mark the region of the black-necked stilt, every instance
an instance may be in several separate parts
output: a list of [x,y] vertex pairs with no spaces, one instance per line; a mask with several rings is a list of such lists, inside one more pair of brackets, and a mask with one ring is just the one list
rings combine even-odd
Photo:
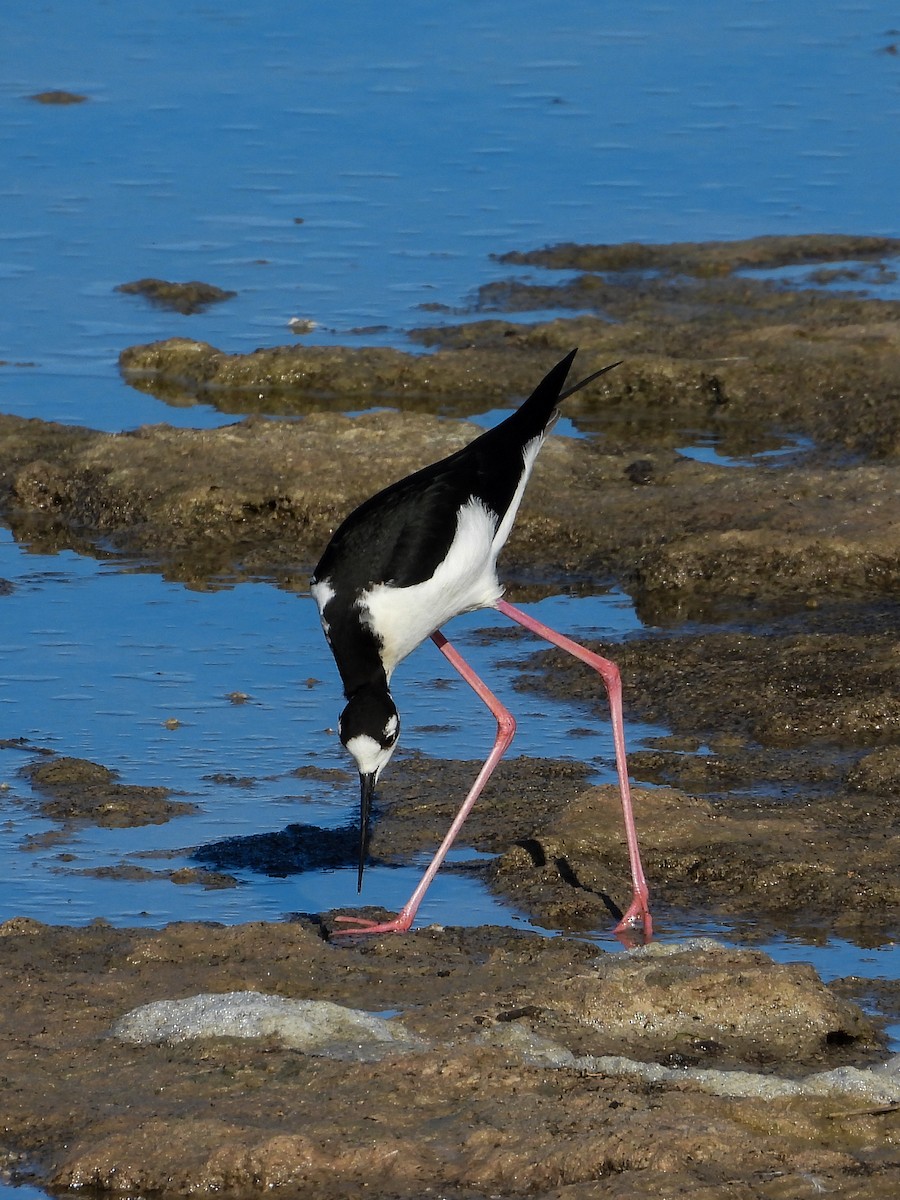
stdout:
[[633,900],[616,929],[623,930],[641,923],[647,936],[651,931],[647,886],[640,859],[625,757],[620,678],[617,667],[506,602],[496,571],[497,556],[508,538],[537,455],[558,414],[556,404],[617,364],[606,367],[563,392],[575,350],[555,366],[516,412],[459,451],[387,487],[350,513],[335,533],[313,574],[310,587],[342,680],[347,703],[339,719],[339,737],[358,765],[361,787],[358,887],[361,891],[368,837],[370,807],[375,784],[397,745],[401,722],[388,686],[394,669],[428,636],[496,717],[498,728],[494,746],[416,890],[394,921],[377,923],[353,917],[337,918],[355,928],[339,932],[376,933],[409,930],[425,893],[463,823],[515,733],[515,719],[440,632],[440,626],[463,612],[490,606],[593,667],[601,676],[609,696],[618,776],[632,876]]

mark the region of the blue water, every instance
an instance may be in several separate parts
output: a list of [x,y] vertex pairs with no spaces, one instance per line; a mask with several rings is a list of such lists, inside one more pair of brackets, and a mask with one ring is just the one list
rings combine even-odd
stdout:
[[[221,0],[214,5],[178,0],[48,0],[40,6],[12,0],[3,7],[5,66],[0,85],[0,358],[12,364],[0,369],[0,408],[114,429],[162,419],[192,425],[223,419],[200,409],[174,410],[122,386],[115,365],[123,346],[178,334],[197,337],[233,351],[292,341],[286,322],[295,315],[318,323],[311,340],[402,342],[403,329],[444,318],[419,310],[422,303],[463,304],[479,284],[509,274],[490,255],[559,241],[694,240],[813,232],[900,234],[898,129],[900,58],[889,53],[898,16],[893,2],[812,6],[766,0],[598,5],[592,0],[507,4],[494,0],[460,0],[448,8],[401,1],[353,6],[352,17],[327,3]],[[239,295],[199,316],[181,317],[112,291],[116,284],[147,275],[213,282]],[[48,107],[25,98],[52,87],[86,95],[83,104]],[[358,326],[386,326],[383,334],[354,337]]]
[[[116,368],[123,347],[179,334],[238,351],[293,341],[292,316],[316,322],[307,342],[406,346],[405,330],[448,318],[421,305],[466,306],[480,285],[511,273],[490,256],[556,242],[678,241],[817,232],[900,235],[900,57],[886,52],[898,39],[895,3],[811,5],[760,0],[600,5],[590,0],[459,1],[451,7],[404,2],[346,6],[250,0],[115,0],[8,0],[3,15],[4,66],[0,91],[0,411],[118,430],[154,422],[209,427],[231,419],[203,406],[175,408],[126,387]],[[0,575],[15,585],[0,601],[0,735],[105,763],[130,783],[167,784],[200,805],[200,813],[141,830],[69,830],[61,841],[34,841],[56,828],[35,817],[19,750],[0,751],[0,914],[79,923],[101,916],[118,925],[194,918],[239,921],[356,904],[354,872],[341,870],[280,880],[244,875],[240,889],[207,893],[197,886],[96,880],[76,872],[125,860],[163,869],[188,864],[187,849],[210,838],[280,829],[300,819],[338,825],[353,811],[354,794],[291,776],[298,764],[344,765],[331,727],[341,703],[337,682],[310,600],[258,582],[206,593],[68,554],[37,555],[0,534]],[[492,724],[462,684],[442,688],[444,660],[425,646],[397,677],[406,748],[469,758],[490,745]],[[615,637],[638,627],[628,599],[616,594],[582,599],[558,597],[535,607],[543,619],[570,632]],[[422,908],[422,922],[524,921],[465,878],[442,871]],[[211,282],[238,295],[202,314],[180,317],[113,288],[142,276]],[[585,724],[584,712],[516,695],[520,753],[570,754],[567,729]],[[451,631],[501,694],[513,696],[509,643],[480,644],[497,617],[474,613]],[[825,974],[898,975],[892,957],[836,942],[814,954]],[[367,872],[365,902],[397,908],[419,874],[414,866]],[[610,779],[608,730],[577,744],[602,779]],[[27,97],[61,87],[87,96],[83,104],[48,107]],[[210,782],[211,771],[255,778],[251,791]],[[684,443],[683,452],[722,462],[715,443]],[[657,731],[632,727],[630,747]],[[894,285],[870,277],[871,295]]]
[[718,466],[751,466],[765,464],[771,466],[783,465],[795,457],[813,448],[812,440],[802,436],[794,436],[775,439],[778,443],[772,448],[742,457],[725,454],[717,444],[718,440],[715,435],[703,434],[692,439],[692,444],[678,447],[677,452],[683,456]]

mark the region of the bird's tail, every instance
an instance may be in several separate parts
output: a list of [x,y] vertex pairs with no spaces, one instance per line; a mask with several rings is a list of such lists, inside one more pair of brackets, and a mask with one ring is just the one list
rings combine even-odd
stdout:
[[569,388],[563,390],[568,374],[577,353],[577,347],[552,368],[514,415],[513,420],[525,429],[525,439],[539,435],[548,430],[555,420],[559,403],[583,388],[620,363],[616,362],[605,366]]

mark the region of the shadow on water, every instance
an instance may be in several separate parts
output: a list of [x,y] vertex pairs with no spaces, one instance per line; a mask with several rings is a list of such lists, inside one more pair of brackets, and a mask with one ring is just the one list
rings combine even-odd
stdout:
[[195,861],[210,865],[217,871],[242,870],[270,876],[281,877],[307,872],[333,870],[355,866],[358,857],[359,826],[350,824],[329,829],[309,824],[292,824],[282,831],[230,838],[198,848],[192,856]]

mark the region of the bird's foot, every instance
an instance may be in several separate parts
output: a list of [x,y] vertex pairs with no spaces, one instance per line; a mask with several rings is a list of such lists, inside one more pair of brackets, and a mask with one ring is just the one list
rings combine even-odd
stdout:
[[647,902],[647,897],[635,893],[629,907],[613,931],[630,946],[640,944],[637,940],[636,936],[639,926],[642,933],[644,943],[651,941],[653,934],[652,919]]
[[402,912],[392,920],[384,922],[377,922],[364,918],[349,916],[338,916],[333,919],[337,922],[353,926],[352,928],[332,930],[332,936],[363,936],[377,934],[409,931],[413,921],[413,915]]

